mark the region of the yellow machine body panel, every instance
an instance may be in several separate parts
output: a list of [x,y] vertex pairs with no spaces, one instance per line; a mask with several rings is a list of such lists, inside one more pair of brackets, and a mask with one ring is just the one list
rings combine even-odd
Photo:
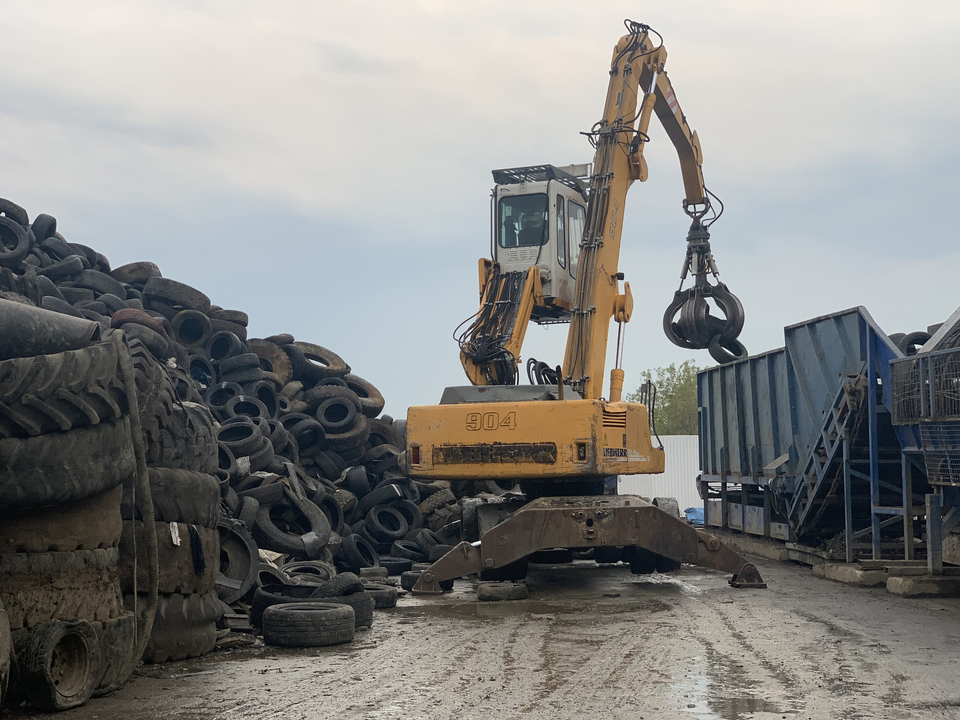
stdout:
[[570,400],[521,401],[466,403],[411,407],[407,416],[407,457],[410,477],[424,479],[467,480],[480,478],[568,482],[593,477],[664,472],[664,450],[652,446],[647,409],[640,403],[574,399]]

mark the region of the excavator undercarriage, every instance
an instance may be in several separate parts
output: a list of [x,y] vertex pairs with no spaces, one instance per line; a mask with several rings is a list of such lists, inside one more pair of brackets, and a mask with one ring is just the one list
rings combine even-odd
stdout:
[[633,571],[638,574],[654,572],[658,556],[680,563],[687,563],[732,573],[730,585],[740,588],[766,588],[765,584],[755,566],[725,545],[716,537],[699,530],[639,496],[616,496],[543,497],[529,502],[502,522],[485,532],[477,542],[462,542],[424,572],[412,590],[416,593],[441,593],[440,583],[451,579],[506,567],[540,550],[559,548],[585,548],[622,547]]

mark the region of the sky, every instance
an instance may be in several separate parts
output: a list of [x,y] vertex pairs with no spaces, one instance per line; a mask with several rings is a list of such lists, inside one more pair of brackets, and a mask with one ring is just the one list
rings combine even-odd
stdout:
[[[4,0],[5,36],[0,55],[0,194],[35,214],[51,213],[68,240],[93,246],[116,266],[142,260],[157,262],[164,276],[194,285],[221,306],[249,313],[251,337],[284,332],[334,350],[385,394],[388,414],[402,418],[408,406],[435,403],[446,385],[466,384],[452,332],[478,308],[477,259],[489,253],[489,198],[494,168],[590,162],[593,151],[581,134],[601,117],[612,50],[627,18],[647,23],[664,36],[669,74],[688,121],[702,140],[704,181],[725,202],[725,215],[712,227],[712,246],[722,279],[743,303],[747,320],[741,338],[752,355],[782,346],[784,325],[863,304],[887,333],[913,331],[944,320],[960,303],[955,270],[960,259],[952,210],[960,193],[955,128],[959,125],[960,5],[950,2],[696,0],[674,3],[434,0],[229,2]],[[661,316],[679,283],[687,227],[678,160],[665,134],[654,122],[648,148],[649,180],[633,185],[627,199],[620,264],[637,303],[625,336],[626,390],[637,387],[643,370],[689,359],[709,367],[709,354],[673,347],[661,332]],[[561,363],[566,327],[530,327],[523,356]]]

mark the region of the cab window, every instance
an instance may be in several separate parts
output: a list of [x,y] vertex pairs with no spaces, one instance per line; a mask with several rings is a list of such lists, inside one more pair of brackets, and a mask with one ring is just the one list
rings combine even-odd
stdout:
[[566,251],[565,214],[564,199],[562,195],[557,195],[556,201],[557,243],[557,254],[558,262],[561,267],[566,267]]
[[498,225],[498,243],[500,247],[526,247],[544,245],[548,240],[548,198],[546,194],[532,194],[528,195],[504,196],[499,200]]
[[584,207],[573,201],[568,202],[568,215],[567,230],[570,241],[570,255],[569,272],[572,277],[576,277],[577,265],[580,252],[580,247],[583,237],[585,226],[586,211]]

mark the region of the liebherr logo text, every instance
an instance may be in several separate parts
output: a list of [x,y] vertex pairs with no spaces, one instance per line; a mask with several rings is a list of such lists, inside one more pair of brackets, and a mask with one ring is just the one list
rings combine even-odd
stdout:
[[604,448],[604,456],[606,457],[627,458],[627,450],[623,448]]

